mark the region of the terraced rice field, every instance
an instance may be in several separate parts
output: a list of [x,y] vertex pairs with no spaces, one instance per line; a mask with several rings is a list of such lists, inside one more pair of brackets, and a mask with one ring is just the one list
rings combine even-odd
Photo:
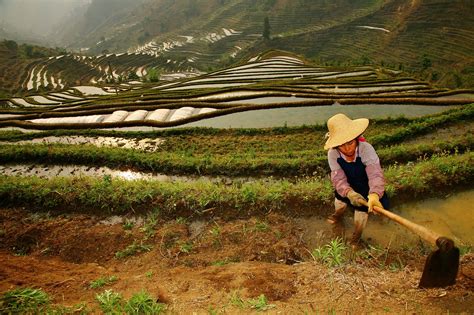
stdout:
[[401,77],[394,71],[390,76],[381,69],[369,67],[349,68],[330,68],[311,65],[298,58],[281,55],[266,58],[256,57],[245,64],[199,76],[154,84],[146,84],[136,81],[119,85],[85,86],[76,86],[63,91],[21,98],[11,98],[0,112],[0,127],[19,127],[28,129],[87,128],[160,127],[172,127],[222,116],[254,110],[286,108],[288,112],[298,111],[302,108],[313,108],[317,114],[319,106],[341,105],[374,106],[441,106],[468,104],[474,100],[474,90],[451,90],[435,88],[426,83],[411,78]]

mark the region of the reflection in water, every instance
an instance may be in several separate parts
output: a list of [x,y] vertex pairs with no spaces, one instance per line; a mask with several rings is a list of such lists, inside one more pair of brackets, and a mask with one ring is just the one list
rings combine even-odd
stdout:
[[438,113],[455,107],[453,106],[433,106],[411,105],[335,105],[331,106],[296,107],[290,108],[279,108],[260,110],[254,110],[236,113],[207,119],[179,126],[180,127],[203,127],[226,128],[265,128],[287,126],[298,126],[305,125],[322,124],[326,122],[328,118],[338,113],[342,113],[354,118],[360,117],[375,118],[398,117],[402,115],[406,117],[417,117],[430,114]]

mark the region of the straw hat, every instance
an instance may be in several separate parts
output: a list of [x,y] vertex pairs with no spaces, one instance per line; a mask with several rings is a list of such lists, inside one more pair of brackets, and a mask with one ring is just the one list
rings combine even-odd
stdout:
[[369,119],[363,118],[353,120],[343,114],[339,113],[328,119],[327,124],[329,132],[328,133],[329,136],[324,147],[327,150],[338,146],[343,144],[356,138],[360,135],[367,129],[369,123]]

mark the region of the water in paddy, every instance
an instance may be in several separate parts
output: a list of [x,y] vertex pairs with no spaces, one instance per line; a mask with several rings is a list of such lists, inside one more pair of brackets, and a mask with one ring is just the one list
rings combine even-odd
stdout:
[[319,106],[269,109],[246,111],[203,120],[179,126],[181,127],[203,127],[226,128],[265,128],[287,126],[300,126],[304,124],[309,125],[325,123],[330,117],[338,113],[343,113],[352,118],[364,117],[369,118],[375,118],[398,117],[402,115],[406,117],[417,117],[430,114],[438,113],[454,107],[452,106],[433,106],[411,105],[334,105],[330,106]]
[[[434,198],[402,204],[390,210],[409,220],[432,230],[440,235],[449,237],[454,240],[457,246],[474,246],[474,189],[453,194],[446,198]],[[369,244],[397,249],[405,247],[417,246],[421,242],[427,244],[416,235],[397,223],[381,216],[371,215],[363,235],[363,239],[367,240]],[[311,249],[318,247],[327,243],[336,236],[344,234],[349,239],[353,230],[352,219],[352,212],[347,212],[344,219],[344,227],[334,228],[323,219],[316,217],[298,219],[301,226],[305,232],[305,239]]]

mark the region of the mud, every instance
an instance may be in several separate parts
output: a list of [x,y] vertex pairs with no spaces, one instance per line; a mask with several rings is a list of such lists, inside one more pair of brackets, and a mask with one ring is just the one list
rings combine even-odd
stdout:
[[[340,233],[326,225],[315,231],[295,219],[276,214],[239,220],[224,221],[218,218],[189,222],[185,217],[166,222],[153,215],[146,216],[104,217],[65,214],[33,213],[26,209],[0,209],[0,293],[19,287],[33,287],[43,289],[54,299],[54,303],[71,306],[83,302],[93,314],[101,312],[94,296],[110,288],[127,298],[143,289],[160,301],[166,303],[168,312],[174,314],[208,314],[210,309],[220,313],[238,314],[257,313],[252,308],[235,304],[236,295],[246,301],[264,294],[271,306],[267,314],[293,314],[338,312],[415,313],[472,313],[474,309],[474,255],[463,256],[456,285],[439,289],[422,290],[417,288],[425,255],[422,249],[414,248],[408,250],[378,249],[364,248],[356,252],[349,251],[346,263],[339,267],[328,267],[313,258],[311,253],[317,243],[309,244],[308,240],[317,233],[321,246]],[[97,289],[90,289],[90,281],[116,275],[116,282]],[[131,244],[142,250],[125,255]]]

